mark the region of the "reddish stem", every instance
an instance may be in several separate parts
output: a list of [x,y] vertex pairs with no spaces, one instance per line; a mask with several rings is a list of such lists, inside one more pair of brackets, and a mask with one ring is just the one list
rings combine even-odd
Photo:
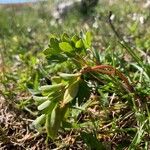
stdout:
[[130,92],[134,92],[134,88],[132,86],[129,82],[127,78],[128,77],[124,77],[126,76],[115,68],[109,65],[99,65],[97,66],[84,68],[81,72],[81,73],[94,72],[92,71],[97,72],[98,72],[109,75],[110,76],[116,75],[123,81],[124,81],[127,87]]
[[89,67],[84,68],[79,72],[82,74],[84,74],[90,72],[98,72],[109,75],[109,76],[113,76],[115,75],[119,77],[123,82],[124,80],[124,82],[127,87],[128,91],[131,91],[129,92],[134,93],[135,98],[137,101],[139,107],[141,106],[140,97],[137,95],[136,94],[133,87],[129,82],[126,76],[118,70],[115,68],[109,65],[97,65],[99,66]]

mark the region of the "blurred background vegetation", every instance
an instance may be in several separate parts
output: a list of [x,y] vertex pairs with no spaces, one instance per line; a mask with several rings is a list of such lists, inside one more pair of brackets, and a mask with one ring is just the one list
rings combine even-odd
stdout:
[[[120,47],[112,30],[108,22],[109,11],[112,11],[112,16],[113,22],[118,32],[124,40],[128,42],[129,45],[143,57],[148,53],[149,49],[150,41],[149,37],[150,33],[149,26],[150,28],[150,22],[149,20],[150,16],[149,1],[139,1],[141,0],[134,1],[105,0],[106,1],[100,0],[101,1],[94,0],[70,1],[63,1],[59,0],[55,1],[52,0],[35,3],[31,3],[14,5],[0,5],[0,29],[1,43],[0,41],[1,54],[3,57],[3,65],[0,67],[8,66],[4,69],[11,70],[14,66],[18,71],[22,71],[26,68],[18,69],[16,65],[23,65],[27,61],[26,63],[29,63],[30,59],[23,59],[23,57],[32,57],[36,56],[37,52],[43,50],[47,45],[49,41],[49,35],[54,33],[59,34],[63,32],[66,32],[71,34],[77,32],[91,30],[94,36],[93,46],[99,49],[103,53],[107,49],[111,49],[110,53],[121,53],[120,56],[125,57],[124,51],[120,50]],[[12,74],[17,72],[11,71],[8,72]]]

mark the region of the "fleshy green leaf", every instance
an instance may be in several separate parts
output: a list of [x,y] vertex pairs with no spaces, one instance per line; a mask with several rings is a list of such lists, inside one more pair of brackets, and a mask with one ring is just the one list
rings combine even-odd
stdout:
[[38,128],[43,124],[44,124],[46,117],[45,113],[44,115],[43,113],[42,115],[36,118],[37,119],[33,121],[32,125],[36,127],[34,128]]
[[60,107],[59,105],[56,105],[54,109],[53,109],[51,113],[47,114],[46,119],[46,128],[48,136],[52,138],[53,139],[55,138],[61,125],[62,120],[63,120],[68,107],[66,104],[64,107]]
[[76,79],[80,76],[82,75],[80,73],[72,74],[63,73],[59,73],[59,75],[62,79],[67,80],[68,80]]
[[76,48],[82,48],[84,46],[82,40],[81,39],[77,41],[75,45]]
[[54,90],[58,90],[62,88],[64,85],[61,83],[57,84],[51,85],[45,85],[40,87],[39,90],[43,92],[49,92]]
[[51,101],[48,100],[46,101],[40,105],[38,106],[38,110],[42,110],[50,106],[51,102]]
[[74,50],[73,49],[71,45],[69,43],[65,42],[61,42],[60,44],[59,42],[59,47],[60,47],[62,51],[66,52],[70,52]]
[[39,105],[46,101],[47,99],[48,101],[48,99],[47,95],[46,97],[38,96],[33,96],[33,100],[34,99],[36,104]]
[[76,96],[78,92],[79,87],[79,83],[80,79],[79,77],[77,80],[68,86],[64,94],[63,103],[62,101],[62,106],[68,103],[73,100]]
[[61,81],[62,80],[60,76],[55,76],[51,77],[51,79],[52,83],[57,84],[59,84]]

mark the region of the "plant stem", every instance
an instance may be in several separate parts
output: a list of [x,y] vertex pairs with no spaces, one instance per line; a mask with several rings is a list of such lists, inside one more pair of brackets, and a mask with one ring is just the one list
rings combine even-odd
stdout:
[[81,73],[82,74],[83,74],[91,72],[95,72],[105,74],[111,77],[113,76],[117,76],[125,83],[126,87],[124,87],[128,92],[129,90],[129,92],[134,94],[134,98],[137,102],[138,107],[141,107],[141,98],[136,93],[133,86],[130,84],[126,76],[118,70],[115,68],[109,65],[97,65],[99,66],[89,67],[84,68],[80,71]]

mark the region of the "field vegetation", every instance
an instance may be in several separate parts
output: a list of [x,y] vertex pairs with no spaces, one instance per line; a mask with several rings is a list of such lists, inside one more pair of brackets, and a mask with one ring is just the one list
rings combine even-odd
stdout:
[[58,10],[58,2],[52,1],[44,1],[36,4],[0,6],[0,145],[1,149],[12,150],[33,149],[77,150],[81,150],[85,149],[90,150],[150,150],[150,6],[149,1],[119,0],[101,0],[97,3],[93,0],[72,3],[67,6]]

